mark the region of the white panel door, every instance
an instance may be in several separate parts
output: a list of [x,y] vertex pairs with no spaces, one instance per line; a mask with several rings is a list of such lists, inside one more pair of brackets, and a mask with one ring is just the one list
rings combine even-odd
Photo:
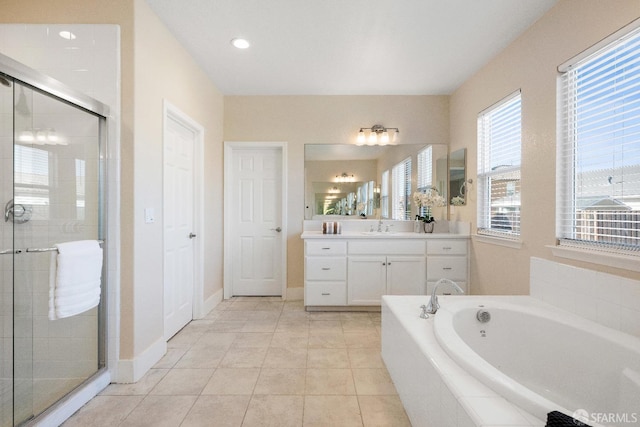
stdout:
[[196,135],[193,131],[169,116],[164,139],[164,266],[164,335],[167,340],[193,319],[194,257],[193,243],[194,219],[194,149]]
[[282,296],[283,276],[281,272],[283,236],[281,232],[283,224],[282,205],[282,149],[278,147],[261,148],[233,149],[232,162],[232,173],[231,218],[227,218],[230,225],[232,258],[232,292],[234,296]]

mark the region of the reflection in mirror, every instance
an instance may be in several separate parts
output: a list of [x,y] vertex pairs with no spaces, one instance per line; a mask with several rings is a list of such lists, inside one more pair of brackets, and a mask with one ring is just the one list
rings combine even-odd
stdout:
[[[385,193],[394,184],[389,182],[389,173],[387,173],[387,183],[385,188],[383,173],[392,169],[394,165],[409,157],[417,165],[417,154],[430,144],[406,144],[391,146],[360,146],[345,144],[306,144],[305,149],[305,219],[322,219],[329,215],[339,215],[341,219],[376,218],[391,218],[390,213],[383,210],[390,211],[390,195]],[[432,184],[440,191],[446,193],[448,180],[447,159],[447,146],[443,144],[433,144]],[[417,167],[413,166],[411,179],[412,191],[416,190]],[[413,218],[415,212],[408,217]]]
[[463,148],[451,153],[449,157],[449,172],[450,204],[456,206],[466,205],[466,149]]

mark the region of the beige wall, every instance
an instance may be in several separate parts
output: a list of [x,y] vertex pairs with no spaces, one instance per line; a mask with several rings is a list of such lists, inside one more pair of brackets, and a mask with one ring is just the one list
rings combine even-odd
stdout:
[[287,268],[288,288],[303,287],[303,243],[300,237],[304,215],[304,144],[351,144],[355,142],[359,128],[379,124],[400,129],[399,144],[410,144],[447,143],[449,138],[448,117],[448,96],[227,96],[224,103],[224,139],[228,141],[284,141],[288,143],[288,226],[287,247],[288,251]]
[[[134,278],[134,354],[139,354],[163,336],[163,272],[160,267],[163,257],[162,245],[163,157],[163,101],[166,100],[204,127],[204,154],[205,230],[196,230],[205,240],[204,290],[203,295],[194,295],[198,299],[206,299],[222,288],[222,247],[220,237],[222,233],[222,133],[223,97],[200,68],[162,23],[144,0],[135,0],[134,117],[134,153],[135,165],[132,182],[135,196],[133,203],[134,246],[133,250]],[[155,208],[156,220],[154,224],[144,224],[144,209],[148,207]]]
[[[222,205],[222,139],[223,97],[198,66],[158,19],[143,0],[59,0],[52,2],[33,0],[8,0],[2,2],[0,21],[7,23],[89,23],[118,24],[121,30],[121,253],[120,360],[136,359],[155,342],[163,338],[162,270],[157,267],[162,263],[161,241],[162,211],[162,103],[165,98],[205,127],[205,229],[201,234],[205,240],[205,258],[204,293],[194,297],[206,299],[222,288]],[[154,207],[156,212],[156,223],[151,225],[143,223],[143,207]]]
[[[472,292],[479,294],[527,294],[529,290],[529,259],[534,256],[640,279],[640,275],[629,271],[613,269],[555,258],[546,246],[555,244],[555,205],[556,93],[557,66],[640,16],[640,0],[562,0],[524,34],[455,91],[450,100],[450,151],[466,146],[468,155],[468,175],[476,181],[476,119],[479,112],[518,89],[522,90],[523,139],[522,144],[522,249],[514,249],[474,241],[472,247]],[[455,208],[454,218],[472,222],[472,232],[476,225],[476,189],[474,185],[469,192],[469,202],[467,206]]]

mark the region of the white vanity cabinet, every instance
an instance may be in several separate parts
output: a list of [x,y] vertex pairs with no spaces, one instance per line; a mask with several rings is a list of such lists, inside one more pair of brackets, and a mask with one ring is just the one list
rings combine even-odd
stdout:
[[382,295],[389,294],[405,295],[424,294],[426,290],[426,277],[425,240],[393,240],[356,240],[348,242],[347,304],[352,305],[380,305]]
[[[427,241],[427,293],[431,293],[433,288],[438,280],[442,278],[446,278],[455,281],[467,294],[468,272],[469,268],[468,263],[468,240],[464,239],[435,239]],[[438,289],[438,294],[448,294],[455,293],[453,289],[449,289],[446,285]]]
[[[351,307],[380,306],[381,296],[386,294],[407,295],[427,295],[439,278],[448,278],[457,282],[466,292],[468,281],[468,236],[448,237],[409,233],[393,233],[388,236],[370,236],[365,233],[358,233],[326,236],[319,233],[308,232],[303,235],[305,246],[305,264],[304,305],[310,307]],[[438,293],[451,293],[450,289],[443,287]]]
[[347,304],[347,242],[343,240],[305,240],[305,284],[304,288],[305,296],[305,305],[318,306],[342,306]]

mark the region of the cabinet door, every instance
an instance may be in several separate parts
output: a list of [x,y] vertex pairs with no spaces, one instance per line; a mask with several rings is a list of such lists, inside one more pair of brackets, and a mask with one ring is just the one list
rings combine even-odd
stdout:
[[382,256],[361,256],[357,257],[348,257],[348,278],[347,282],[348,292],[348,304],[353,305],[381,305],[381,296],[386,292],[386,257]]
[[426,292],[426,260],[424,257],[398,256],[387,256],[387,294],[398,295],[424,295]]

